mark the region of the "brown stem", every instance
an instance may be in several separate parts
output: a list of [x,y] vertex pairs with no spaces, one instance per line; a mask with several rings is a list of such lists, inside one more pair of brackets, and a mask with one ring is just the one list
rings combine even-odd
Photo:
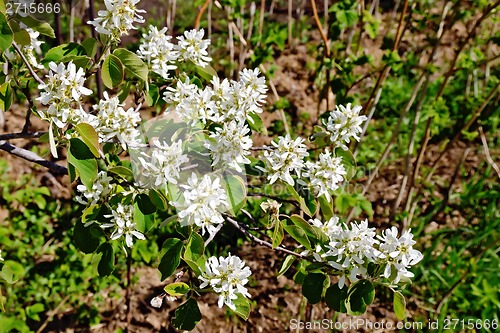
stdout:
[[24,55],[15,41],[14,43],[13,41],[12,45],[16,51],[20,56],[23,61],[24,62],[33,78],[40,84],[44,84],[43,80],[40,79],[40,78],[33,69]]
[[205,2],[200,9],[197,14],[194,27],[195,29],[199,29],[200,24],[201,20],[201,18],[203,14],[207,8],[211,1],[212,0],[206,0]]
[[12,133],[0,134],[0,141],[7,140],[23,138],[38,138],[47,133],[48,132],[29,132],[21,131],[23,132],[16,133]]
[[311,4],[313,12],[313,14],[317,28],[322,38],[325,45],[325,55],[330,58],[330,47],[328,38],[325,33],[322,25],[319,18],[315,0],[311,0]]

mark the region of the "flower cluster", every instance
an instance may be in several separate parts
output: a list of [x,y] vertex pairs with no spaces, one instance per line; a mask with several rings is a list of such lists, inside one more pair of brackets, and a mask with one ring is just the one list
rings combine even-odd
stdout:
[[249,164],[250,160],[246,156],[250,154],[249,150],[253,144],[251,137],[249,136],[250,130],[246,124],[233,120],[222,124],[222,127],[217,127],[210,135],[210,140],[205,141],[205,147],[209,149],[212,157],[213,162],[212,165],[217,166],[223,169],[227,167],[233,168],[239,172],[242,172],[241,164]]
[[58,65],[50,61],[49,66],[50,70],[47,76],[47,83],[40,84],[39,88],[42,92],[38,100],[44,105],[49,105],[48,109],[41,112],[41,116],[55,123],[59,128],[63,128],[68,123],[77,124],[81,122],[88,122],[89,115],[81,108],[80,101],[81,96],[91,95],[92,91],[84,86],[85,78],[85,74],[82,68],[77,69],[76,65],[70,62],[65,66],[62,62]]
[[97,178],[94,182],[91,189],[87,189],[85,185],[77,185],[77,190],[82,195],[76,196],[76,200],[81,204],[87,205],[91,206],[96,204],[99,201],[107,197],[113,187],[111,183],[113,177],[109,177],[106,171],[99,171]]
[[93,107],[97,114],[96,118],[90,122],[96,129],[99,135],[100,142],[109,142],[116,138],[125,150],[130,146],[137,146],[141,145],[140,131],[137,128],[141,120],[139,112],[133,108],[126,110],[122,107],[126,104],[120,103],[117,96],[110,98],[106,92],[104,92],[104,99],[99,101],[99,103]]
[[136,224],[132,221],[134,221],[134,206],[130,205],[125,205],[119,202],[116,209],[112,209],[111,214],[104,216],[111,219],[111,223],[105,223],[101,225],[101,228],[114,228],[110,238],[113,240],[116,240],[124,236],[126,244],[129,248],[133,246],[133,237],[141,240],[145,239],[144,235],[136,229]]
[[215,76],[211,82],[213,87],[207,86],[202,90],[190,82],[188,77],[184,81],[178,80],[175,87],[168,87],[164,95],[164,99],[169,106],[165,112],[171,112],[175,111],[180,120],[190,123],[195,123],[200,121],[205,125],[207,121],[222,122],[227,122],[233,119],[241,123],[246,121],[251,113],[262,113],[261,105],[265,101],[267,88],[266,87],[264,78],[260,76],[260,71],[256,69],[252,71],[246,69],[240,72],[240,81],[229,81],[225,78],[222,82]]
[[110,36],[112,41],[119,42],[121,36],[129,33],[128,30],[137,29],[134,25],[134,23],[143,23],[144,21],[143,17],[138,14],[145,13],[145,10],[138,10],[137,5],[141,0],[105,0],[104,2],[106,9],[98,11],[98,17],[86,23],[93,25],[98,33]]
[[183,201],[172,201],[171,203],[178,211],[178,215],[181,220],[181,224],[186,225],[195,225],[201,227],[203,235],[207,230],[210,235],[214,235],[218,230],[216,226],[222,224],[224,220],[221,212],[227,210],[228,206],[226,190],[222,187],[220,178],[216,177],[212,180],[210,175],[206,174],[199,180],[197,174],[193,172],[185,184],[179,185],[182,190]]
[[397,238],[398,230],[394,227],[383,232],[383,237],[376,235],[374,228],[369,228],[366,220],[348,225],[339,222],[338,217],[332,217],[328,222],[324,223],[317,219],[312,220],[309,222],[324,232],[329,238],[328,244],[323,248],[319,245],[313,256],[318,261],[326,262],[340,272],[339,288],[343,288],[348,278],[352,283],[358,281],[360,277],[368,277],[367,268],[369,263],[385,266],[383,277],[390,279],[392,283],[396,284],[404,277],[408,278],[414,275],[406,269],[422,260],[422,254],[411,247],[416,243],[412,240],[413,235],[408,231],[403,233],[402,238]]
[[168,31],[166,27],[160,30],[154,26],[150,26],[148,33],[143,35],[144,40],[140,45],[137,55],[147,63],[149,68],[166,80],[170,78],[169,73],[170,70],[174,70],[178,67],[175,64],[179,56],[179,52],[175,50],[175,45],[169,41],[173,38],[165,33]]
[[386,229],[382,234],[382,236],[377,236],[380,240],[378,256],[378,263],[385,266],[383,277],[390,279],[394,271],[396,274],[393,283],[398,283],[402,277],[409,278],[414,277],[413,273],[409,272],[407,268],[416,264],[424,257],[418,250],[413,249],[413,245],[417,243],[413,239],[413,235],[410,230],[406,231],[398,238],[398,231],[396,227],[392,227],[391,229]]
[[182,144],[181,139],[169,145],[165,142],[161,142],[157,139],[154,139],[149,153],[142,151],[138,158],[142,167],[139,184],[144,188],[149,187],[159,188],[160,187],[164,188],[167,183],[177,184],[177,181],[180,175],[181,167],[182,164],[189,162],[187,155],[183,153]]
[[335,110],[331,112],[328,118],[324,123],[328,132],[330,133],[330,140],[337,146],[346,150],[348,149],[346,143],[349,143],[351,138],[353,138],[359,142],[360,138],[358,134],[362,132],[361,125],[368,118],[363,115],[359,115],[362,107],[358,105],[351,108],[351,103],[349,103],[345,106],[341,105],[337,105]]
[[202,275],[198,277],[202,282],[199,288],[204,288],[209,286],[219,295],[218,306],[221,307],[225,304],[234,311],[236,307],[233,301],[238,298],[238,294],[244,297],[250,298],[247,288],[243,286],[248,283],[248,277],[252,274],[250,269],[239,257],[230,255],[225,258],[221,256],[218,258],[214,256],[209,258],[206,263],[206,270]]
[[277,143],[273,141],[272,144],[275,149],[268,151],[264,151],[264,157],[269,165],[268,172],[268,178],[272,184],[279,179],[291,185],[294,185],[294,180],[290,172],[294,172],[299,178],[305,165],[304,161],[304,157],[308,156],[307,148],[304,143],[304,139],[299,137],[294,140],[293,141],[288,134],[284,137],[280,137]]
[[204,29],[185,31],[183,36],[177,37],[178,43],[174,44],[169,41],[173,38],[167,35],[167,27],[160,30],[154,26],[150,26],[148,33],[143,35],[144,40],[140,45],[137,54],[141,59],[145,60],[151,70],[159,75],[166,80],[170,79],[169,71],[177,68],[177,62],[189,61],[198,66],[204,67],[211,61],[207,49],[210,44],[210,40],[204,38]]
[[305,164],[306,170],[304,173],[304,177],[309,177],[311,186],[315,194],[319,196],[324,195],[329,203],[331,199],[330,191],[333,191],[339,188],[339,183],[343,182],[346,171],[342,162],[342,157],[334,157],[327,149],[325,153],[321,153],[318,161],[314,162],[308,161]]

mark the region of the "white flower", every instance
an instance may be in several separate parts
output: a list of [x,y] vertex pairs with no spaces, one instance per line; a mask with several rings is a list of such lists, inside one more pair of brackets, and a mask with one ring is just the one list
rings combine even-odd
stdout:
[[182,145],[182,139],[169,145],[165,142],[160,143],[157,139],[152,140],[153,147],[150,154],[143,152],[138,158],[143,168],[141,171],[141,178],[145,176],[146,180],[141,180],[141,186],[144,187],[148,185],[151,185],[155,187],[163,187],[169,182],[176,185],[180,174],[181,165],[185,163],[189,162],[187,155],[183,154]]
[[156,296],[150,301],[150,305],[155,308],[160,308],[162,305],[163,301],[163,297]]
[[338,234],[342,229],[342,228],[339,223],[339,218],[335,216],[331,218],[330,218],[328,222],[324,223],[318,219],[313,219],[309,220],[310,223],[321,230],[322,231],[331,239],[332,239],[333,235]]
[[0,250],[0,261],[4,261],[4,258],[2,256],[2,250]]
[[113,178],[108,176],[106,171],[100,171],[90,190],[84,185],[78,185],[76,190],[82,194],[76,197],[76,200],[81,204],[92,206],[107,196],[113,187],[110,183]]
[[29,33],[31,43],[28,45],[23,45],[22,50],[27,59],[29,64],[33,67],[39,69],[44,69],[43,65],[39,63],[34,53],[40,54],[41,52],[40,46],[43,42],[37,39],[40,34],[39,32],[32,30],[34,29],[29,28],[22,23],[20,25],[22,29],[24,29]]
[[42,91],[41,96],[37,99],[44,105],[50,105],[47,110],[40,111],[41,115],[49,120],[51,120],[60,128],[64,127],[68,122],[77,124],[83,118],[87,118],[86,113],[81,107],[81,103],[80,99],[82,95],[89,95],[93,92],[84,86],[85,78],[85,74],[82,68],[77,69],[76,65],[70,62],[65,66],[62,62],[58,65],[53,62],[49,62],[49,73],[46,77],[48,82],[39,85],[39,89]]
[[406,269],[422,260],[423,256],[420,251],[413,249],[413,245],[416,244],[411,233],[411,229],[403,233],[399,239],[397,227],[392,227],[391,229],[387,229],[378,237],[381,241],[378,254],[379,258],[379,263],[386,265],[383,275],[388,279],[391,275],[393,266],[397,271],[397,275],[393,283],[398,283],[401,278],[404,277],[410,278],[414,275]]
[[98,17],[86,23],[93,25],[98,33],[109,35],[113,41],[118,42],[121,36],[128,33],[128,30],[133,29],[137,29],[134,25],[134,23],[143,23],[144,19],[138,14],[146,12],[143,10],[139,10],[136,6],[140,0],[105,0],[104,2],[106,9],[98,11]]
[[144,235],[140,232],[136,230],[136,224],[133,222],[134,218],[134,206],[130,205],[125,205],[118,203],[117,209],[113,209],[110,215],[103,215],[106,217],[111,218],[111,223],[102,224],[101,226],[103,229],[113,227],[111,228],[115,228],[112,233],[110,238],[115,241],[124,235],[126,244],[130,248],[133,244],[133,237],[141,240],[145,240]]
[[124,150],[128,148],[126,147],[140,145],[140,132],[136,128],[141,121],[140,115],[133,107],[126,110],[122,107],[125,105],[120,103],[118,97],[109,98],[107,92],[104,92],[104,100],[100,100],[98,105],[94,105],[94,108],[97,112],[97,116],[99,124],[100,125],[95,128],[99,135],[99,142],[107,142],[112,141],[115,137],[121,144]]
[[288,134],[284,137],[279,137],[279,143],[271,142],[275,149],[268,151],[264,151],[264,157],[269,165],[266,170],[269,172],[268,178],[272,184],[279,179],[284,181],[291,185],[294,185],[294,181],[291,175],[291,172],[295,172],[299,178],[300,177],[302,168],[304,167],[304,157],[308,155],[306,144],[302,144],[305,140],[299,137],[293,141]]
[[225,304],[234,311],[236,307],[233,301],[238,298],[237,294],[250,298],[247,288],[243,286],[248,283],[248,277],[252,274],[250,269],[239,257],[230,255],[225,258],[221,256],[218,258],[214,256],[208,258],[205,266],[207,270],[198,277],[201,282],[200,288],[211,287],[219,296],[218,306],[221,307]]
[[184,32],[184,36],[177,37],[178,43],[174,48],[179,51],[179,61],[189,61],[193,62],[197,66],[205,67],[212,59],[208,55],[207,49],[210,44],[210,39],[203,39],[204,33],[204,29],[197,30],[193,29],[194,30],[186,31]]
[[144,41],[139,47],[137,54],[141,59],[145,60],[151,70],[165,79],[169,79],[170,77],[168,72],[177,68],[175,62],[179,56],[179,52],[174,49],[175,45],[170,42],[172,37],[166,35],[167,29],[166,27],[158,31],[158,27],[150,26],[148,33],[143,35]]
[[189,225],[194,224],[202,228],[202,235],[207,230],[212,237],[218,230],[216,226],[224,222],[221,212],[226,210],[229,206],[226,193],[222,187],[220,178],[216,177],[212,180],[209,174],[205,174],[200,180],[195,173],[192,173],[186,184],[181,185],[183,202],[171,202],[172,205],[177,208],[179,217],[182,225]]
[[359,116],[359,112],[361,111],[362,107],[358,105],[351,109],[351,103],[348,103],[347,106],[339,105],[341,106],[336,106],[336,110],[332,111],[325,124],[327,131],[330,132],[330,139],[335,145],[347,150],[346,143],[349,143],[351,137],[358,141],[360,140],[358,134],[362,132],[361,124],[368,119],[365,115]]
[[314,193],[318,196],[324,195],[329,203],[331,199],[331,192],[339,188],[339,184],[344,180],[344,175],[346,175],[346,171],[342,163],[342,157],[333,157],[327,149],[326,152],[320,154],[318,161],[314,163],[309,161],[305,165],[307,170],[303,175],[310,178],[310,183],[313,189]]
[[221,127],[217,127],[214,132],[210,134],[210,140],[205,141],[205,147],[209,149],[213,160],[212,166],[218,166],[222,168],[231,167],[240,172],[242,171],[241,164],[249,164],[250,160],[246,156],[250,154],[249,150],[252,146],[253,142],[249,135],[250,131],[246,124],[241,124],[233,120],[228,123],[224,123]]
[[341,274],[341,276],[338,283],[340,290],[341,288],[342,290],[345,285],[346,279],[348,279],[353,283],[357,282],[359,280],[358,276],[362,276],[363,277],[367,275],[367,271],[364,267],[353,264],[354,265],[344,266],[340,265],[337,263],[333,261],[329,261],[329,264],[333,267],[339,270]]

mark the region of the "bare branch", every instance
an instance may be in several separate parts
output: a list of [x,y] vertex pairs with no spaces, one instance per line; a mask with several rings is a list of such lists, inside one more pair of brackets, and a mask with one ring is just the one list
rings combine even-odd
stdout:
[[15,146],[8,143],[4,141],[0,141],[0,150],[3,150],[11,154],[32,162],[36,163],[43,166],[47,168],[56,174],[67,174],[69,170],[65,167],[50,161],[48,161],[31,151],[21,148]]
[[479,127],[479,131],[481,138],[482,143],[485,151],[486,158],[488,162],[496,172],[499,178],[500,178],[500,170],[497,164],[495,163],[490,154],[488,145],[484,131],[483,131],[482,127]]

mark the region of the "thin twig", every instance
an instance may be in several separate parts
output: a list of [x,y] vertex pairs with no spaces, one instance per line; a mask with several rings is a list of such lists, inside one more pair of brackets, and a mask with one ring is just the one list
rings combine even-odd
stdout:
[[292,251],[281,246],[273,247],[272,244],[257,237],[253,235],[235,220],[231,218],[232,217],[225,215],[225,219],[253,241],[262,246],[268,247],[268,248],[289,254],[293,255],[299,258],[311,261],[313,260],[298,253]]
[[43,80],[40,79],[40,78],[33,69],[24,55],[15,41],[14,43],[13,41],[12,45],[16,51],[20,56],[23,61],[24,62],[33,78],[40,84],[44,84]]
[[0,141],[7,140],[23,138],[39,138],[49,132],[21,132],[17,133],[12,133],[0,134]]
[[318,30],[319,31],[325,45],[325,53],[327,57],[330,57],[330,47],[328,38],[325,32],[321,22],[319,18],[316,4],[315,0],[310,0],[313,12],[314,19]]
[[496,172],[499,178],[500,178],[500,169],[496,163],[495,163],[490,154],[486,137],[482,128],[483,127],[479,127],[479,131],[481,138],[482,143],[485,151],[486,158],[488,162]]
[[194,27],[195,29],[199,29],[201,18],[204,12],[207,8],[211,0],[206,0],[205,2],[200,9],[197,14]]
[[69,170],[65,167],[60,165],[53,162],[48,161],[31,151],[21,148],[15,146],[8,143],[4,141],[0,141],[0,149],[10,153],[11,154],[22,158],[28,161],[33,162],[46,167],[54,173],[57,174],[67,174]]

